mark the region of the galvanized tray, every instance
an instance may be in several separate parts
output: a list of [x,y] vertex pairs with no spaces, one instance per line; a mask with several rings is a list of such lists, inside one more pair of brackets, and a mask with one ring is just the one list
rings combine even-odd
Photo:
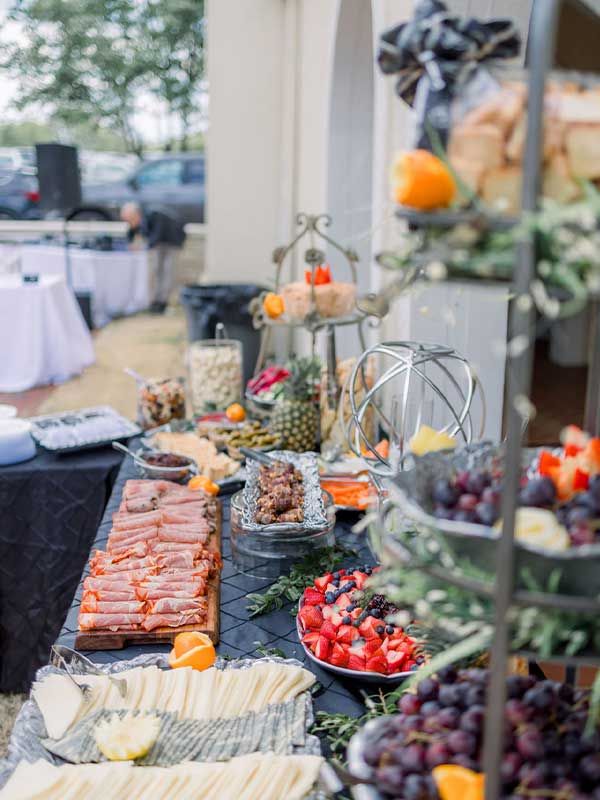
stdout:
[[[414,459],[414,469],[400,474],[395,480],[386,481],[390,500],[418,532],[437,535],[442,538],[453,553],[460,558],[468,558],[476,567],[495,573],[498,555],[499,531],[481,524],[440,519],[433,515],[434,503],[431,490],[436,480],[452,478],[458,471],[477,469],[489,469],[503,464],[503,447],[484,442],[476,445],[470,445],[453,452],[433,453]],[[515,540],[515,575],[527,569],[542,591],[546,588],[551,575],[558,571],[561,577],[557,591],[564,594],[591,597],[600,596],[600,544],[585,545],[562,551],[546,550]],[[523,467],[526,471],[532,460],[532,451],[524,452]]]
[[[29,419],[32,427],[31,433],[36,442],[47,450],[59,454],[65,454],[110,445],[113,441],[127,439],[141,434],[141,428],[136,424],[125,418],[109,405],[85,408],[74,411],[37,416]],[[101,418],[106,427],[101,436],[92,437],[85,435],[85,423],[94,418]],[[57,434],[63,437],[63,443],[53,441]]]
[[258,486],[260,464],[256,461],[248,459],[246,467],[247,478],[243,496],[244,506],[242,516],[242,527],[247,530],[265,532],[288,532],[296,530],[300,533],[324,529],[328,525],[320,483],[317,453],[298,453],[290,451],[274,451],[268,454],[274,461],[279,460],[291,463],[302,473],[304,493],[304,520],[299,523],[276,523],[268,525],[262,525],[255,522],[259,492]]

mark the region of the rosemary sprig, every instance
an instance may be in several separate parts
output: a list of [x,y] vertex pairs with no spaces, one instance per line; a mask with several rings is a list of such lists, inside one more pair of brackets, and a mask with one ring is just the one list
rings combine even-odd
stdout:
[[289,601],[298,601],[304,590],[314,579],[327,572],[335,569],[346,559],[356,556],[356,551],[341,545],[322,549],[306,557],[292,567],[289,576],[282,576],[263,593],[252,593],[247,595],[248,604],[247,608],[251,617],[262,615],[280,609]]

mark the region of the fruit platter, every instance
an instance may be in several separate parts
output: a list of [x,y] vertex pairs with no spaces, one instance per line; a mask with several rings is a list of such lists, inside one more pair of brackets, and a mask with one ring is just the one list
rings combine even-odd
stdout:
[[[569,440],[558,454],[546,451],[525,453],[515,526],[515,551],[517,572],[527,569],[540,586],[546,586],[553,571],[560,570],[560,592],[596,596],[600,591],[600,540],[597,533],[600,522],[600,460],[596,455],[600,440],[587,437],[580,431],[578,449]],[[503,472],[503,452],[500,447],[484,443],[464,447],[452,452],[431,453],[415,459],[414,469],[401,474],[394,482],[388,482],[389,496],[418,532],[440,536],[457,556],[468,558],[475,565],[487,570],[494,563],[501,529],[501,507]]]
[[[397,713],[379,717],[369,722],[352,737],[348,749],[348,766],[353,776],[365,783],[354,790],[357,800],[437,800],[448,797],[464,800],[483,798],[482,750],[488,671],[479,669],[458,670],[451,666],[421,681],[414,691],[403,693],[397,703]],[[585,738],[584,729],[590,703],[590,692],[567,685],[523,675],[509,675],[507,679],[507,700],[503,711],[508,740],[501,766],[502,800],[522,797],[592,799],[600,798],[600,739],[597,732]]]
[[367,580],[374,570],[370,566],[351,570],[341,569],[316,578],[313,585],[306,588],[300,600],[297,621],[298,634],[307,656],[320,666],[341,676],[372,683],[396,683],[410,676],[425,660],[416,641],[403,628],[386,619],[400,611],[379,594],[369,596],[363,591]]

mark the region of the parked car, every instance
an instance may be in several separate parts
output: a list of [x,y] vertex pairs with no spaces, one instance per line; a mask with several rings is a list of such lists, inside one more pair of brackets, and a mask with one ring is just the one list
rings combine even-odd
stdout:
[[40,219],[38,181],[34,171],[28,168],[20,169],[3,169],[0,157],[0,220],[21,219]]
[[204,221],[205,177],[205,162],[203,153],[194,152],[164,155],[144,162],[130,174],[127,180],[90,184],[84,183],[82,187],[82,208],[77,210],[71,215],[70,219],[81,219],[86,212],[103,210],[108,218],[118,219],[120,209],[124,203],[132,201],[138,203],[143,208],[160,206],[162,210],[184,223],[200,223]]

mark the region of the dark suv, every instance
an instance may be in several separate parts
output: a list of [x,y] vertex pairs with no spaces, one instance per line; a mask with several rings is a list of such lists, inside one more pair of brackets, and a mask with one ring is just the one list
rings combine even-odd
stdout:
[[165,155],[142,163],[127,180],[100,184],[82,184],[82,207],[70,217],[76,219],[79,215],[86,216],[87,209],[105,213],[108,218],[118,219],[120,209],[124,203],[131,201],[137,202],[142,208],[151,208],[157,206],[183,223],[204,223],[205,175],[205,162],[203,153],[193,152]]

